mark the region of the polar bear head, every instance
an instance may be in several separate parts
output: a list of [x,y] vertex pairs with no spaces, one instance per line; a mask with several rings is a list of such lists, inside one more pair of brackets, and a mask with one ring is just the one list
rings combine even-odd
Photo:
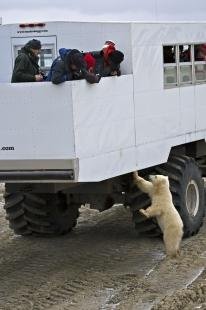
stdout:
[[165,186],[169,187],[169,181],[168,176],[160,175],[150,175],[149,178],[153,185],[158,187],[163,186]]

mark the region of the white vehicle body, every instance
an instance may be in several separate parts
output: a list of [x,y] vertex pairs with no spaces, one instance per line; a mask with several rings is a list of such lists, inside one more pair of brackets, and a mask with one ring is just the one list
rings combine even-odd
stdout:
[[[166,162],[172,147],[195,141],[204,140],[206,136],[206,124],[205,120],[206,110],[206,83],[197,83],[169,88],[164,88],[163,46],[173,44],[190,44],[206,42],[206,23],[102,23],[50,22],[43,27],[21,28],[17,25],[0,25],[0,37],[2,44],[0,63],[0,103],[1,111],[0,134],[0,169],[2,176],[10,172],[8,180],[12,181],[12,172],[35,171],[72,171],[74,176],[70,177],[70,181],[83,182],[93,182],[105,180],[137,170],[143,169]],[[56,86],[49,82],[35,83],[23,83],[11,84],[10,81],[14,62],[18,49],[32,38],[38,38],[46,49],[51,46],[50,61],[56,57],[58,49],[62,47],[75,48],[86,51],[91,50],[99,50],[107,38],[115,41],[117,48],[124,52],[125,59],[121,66],[122,70],[122,77],[102,78],[99,84],[90,85],[85,81],[71,81]],[[55,181],[69,181],[69,179],[58,176]],[[44,181],[53,181],[45,176]],[[33,181],[30,174],[29,180]]]

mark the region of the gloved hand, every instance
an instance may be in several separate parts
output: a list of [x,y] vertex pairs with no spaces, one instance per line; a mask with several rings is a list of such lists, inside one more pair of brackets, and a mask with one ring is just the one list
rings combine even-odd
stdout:
[[100,81],[102,76],[100,74],[96,74],[97,80],[96,84],[97,83],[99,83],[99,81]]
[[84,78],[85,76],[86,81],[91,84],[98,83],[99,83],[99,82],[101,78],[102,77],[98,74],[95,75],[95,74],[88,72],[86,72]]

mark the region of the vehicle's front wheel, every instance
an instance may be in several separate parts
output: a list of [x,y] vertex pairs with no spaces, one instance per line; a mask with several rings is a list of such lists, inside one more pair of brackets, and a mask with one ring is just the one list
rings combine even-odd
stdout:
[[78,207],[76,204],[69,202],[68,204],[66,195],[62,193],[52,194],[38,194],[24,193],[18,192],[20,193],[5,193],[5,208],[7,216],[6,217],[9,222],[10,228],[13,229],[16,234],[23,235],[31,235],[31,234],[43,236],[54,235],[61,235],[69,232],[76,225],[79,214]]

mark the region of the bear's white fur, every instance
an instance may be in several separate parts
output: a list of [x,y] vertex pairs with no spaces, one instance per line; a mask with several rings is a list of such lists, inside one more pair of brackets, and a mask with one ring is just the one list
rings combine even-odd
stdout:
[[140,190],[146,193],[150,196],[152,203],[146,210],[140,209],[139,211],[148,218],[152,217],[156,217],[158,223],[163,233],[163,238],[166,250],[167,256],[171,257],[175,257],[180,254],[179,249],[183,234],[183,223],[181,218],[179,214],[175,208],[172,201],[172,196],[169,187],[169,181],[167,176],[159,175],[151,175],[150,178],[151,182],[145,180],[139,176],[137,172],[134,172],[134,183],[138,186]]

